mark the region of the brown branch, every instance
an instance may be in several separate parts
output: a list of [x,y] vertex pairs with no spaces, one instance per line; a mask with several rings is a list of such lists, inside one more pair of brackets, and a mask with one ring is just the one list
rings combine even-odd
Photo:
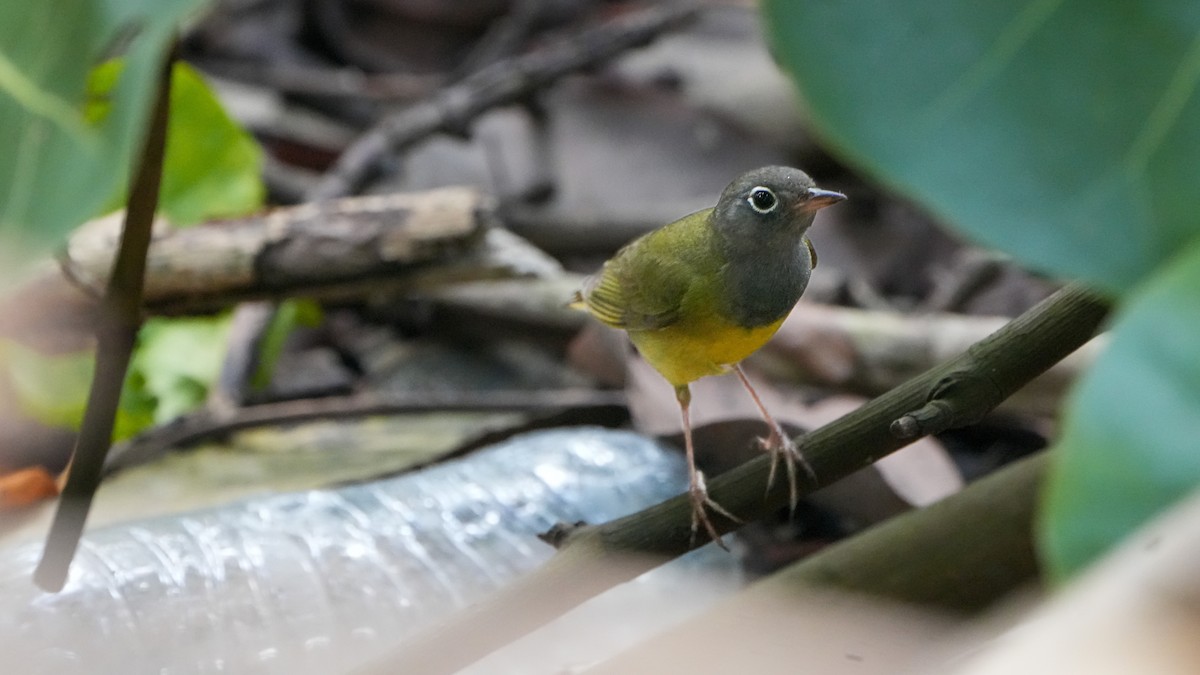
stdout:
[[169,449],[184,446],[239,430],[257,427],[279,425],[319,419],[340,419],[419,412],[450,411],[536,411],[606,409],[625,406],[624,394],[620,392],[586,389],[540,391],[516,390],[459,392],[451,391],[370,393],[350,396],[294,400],[235,408],[208,407],[182,416],[164,425],[152,428],[114,447],[104,471],[110,473],[149,461]]
[[44,591],[55,592],[63,589],[93,498],[100,481],[106,454],[109,449],[121,391],[141,320],[142,293],[153,222],[158,200],[166,141],[172,71],[178,48],[173,45],[164,59],[149,121],[150,125],[131,184],[128,207],[116,257],[98,316],[96,364],[87,404],[66,482],[34,580]]
[[[537,25],[556,17],[564,9],[561,3],[544,0],[514,0],[505,14],[493,20],[487,29],[460,63],[454,69],[455,75],[452,79],[471,74],[501,59],[508,58],[517,51],[533,32]],[[579,11],[582,7],[567,8]]]
[[[274,210],[263,215],[156,233],[149,248],[142,309],[151,313],[177,313],[211,311],[239,301],[297,295],[321,296],[338,295],[397,278],[435,262],[459,259],[482,248],[493,219],[490,201],[471,188],[445,188],[423,192],[352,198]],[[102,281],[113,267],[114,243],[105,223],[95,222],[71,237],[60,261],[61,270],[49,270],[5,300],[6,306],[38,305],[38,298],[71,297],[71,284],[77,297],[99,297]]]
[[597,66],[630,49],[647,44],[664,32],[677,27],[692,19],[699,10],[693,3],[648,9],[613,21],[536,52],[499,62],[437,93],[427,100],[386,118],[346,149],[334,167],[308,196],[309,200],[321,200],[356,193],[372,176],[382,159],[434,133],[464,134],[473,118],[490,109],[515,102],[569,74]]
[[[766,348],[753,357],[754,364],[776,379],[870,396],[879,395],[958,354],[1004,325],[1006,318],[945,314],[910,315],[892,311],[859,310],[804,302],[798,305]],[[1097,338],[1004,401],[999,408],[1005,411],[1051,416],[1057,413],[1063,395],[1078,374],[1089,365],[1102,347],[1103,339]]]
[[[464,611],[406,641],[362,672],[393,672],[403,662],[405,672],[437,673],[452,672],[606,589],[631,578],[689,549],[691,504],[685,494],[635,514],[600,526],[580,528],[571,534],[557,556],[535,572],[498,593],[489,600]],[[1055,294],[957,358],[906,383],[832,423],[796,440],[818,478],[816,485],[805,485],[805,493],[832,483],[908,444],[888,431],[892,422],[925,404],[948,375],[960,378],[962,390],[978,386],[986,391],[962,398],[982,406],[993,405],[1088,341],[1108,312],[1108,303],[1082,288],[1070,287]],[[769,459],[760,457],[709,481],[710,494],[719,503],[748,522],[774,512],[789,502],[787,481],[778,481],[764,498],[763,491],[769,469]],[[728,533],[736,524],[715,516],[718,530]],[[991,373],[987,378],[961,377],[966,372]],[[982,409],[964,419],[985,413]]]

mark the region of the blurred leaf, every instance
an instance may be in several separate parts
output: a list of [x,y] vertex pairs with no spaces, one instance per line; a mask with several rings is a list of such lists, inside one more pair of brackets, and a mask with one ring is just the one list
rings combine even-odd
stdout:
[[41,467],[30,467],[7,473],[0,473],[0,509],[8,509],[24,507],[39,501],[57,496],[59,492],[57,483],[54,477]]
[[1043,550],[1053,572],[1060,576],[1074,572],[1152,516],[1200,486],[1200,246],[1194,246],[1131,298],[1120,320],[1113,326],[1110,347],[1077,387],[1056,453],[1043,520]]
[[251,378],[251,386],[259,391],[268,385],[274,372],[275,366],[284,347],[288,336],[298,327],[317,327],[323,319],[323,311],[318,303],[309,299],[291,298],[280,303],[263,337],[259,351],[257,368]]
[[134,382],[141,382],[141,377],[140,373],[128,372],[122,391],[120,403],[114,426],[113,441],[119,441],[135,435],[155,424],[155,414],[157,402],[146,390],[144,386],[135,386]]
[[12,341],[0,340],[0,374],[5,376],[25,414],[46,425],[77,429],[81,421],[94,368],[94,355],[90,350],[51,356],[42,354]]
[[161,424],[195,408],[204,402],[209,389],[218,377],[226,349],[226,341],[230,323],[230,315],[226,314],[216,317],[173,319],[156,318],[146,322],[139,335],[139,343],[130,365],[130,378],[128,385],[134,396],[148,396],[154,400],[154,423]]
[[170,221],[178,225],[188,225],[214,218],[239,216],[259,209],[265,200],[265,187],[262,181],[262,152],[256,141],[229,117],[214,94],[196,71],[185,63],[178,63],[175,68],[171,94],[171,109],[160,206]]
[[[0,2],[0,149],[0,255],[4,275],[11,275],[36,253],[60,241],[67,231],[95,214],[130,171],[131,159],[145,131],[150,99],[165,51],[185,17],[204,4],[201,0],[64,0],[53,2]],[[127,66],[105,101],[85,106],[87,72],[115,47],[122,47]]]
[[1083,278],[1115,293],[1124,293],[1200,233],[1200,97],[1200,3],[1183,0],[1131,3],[1120,0],[1037,0],[1028,3],[927,0],[899,3],[888,0],[767,0],[763,10],[774,53],[796,81],[818,130],[843,156],[931,208],[984,243],[1012,253],[1026,263],[1057,274]]
[[[175,225],[189,225],[209,219],[242,215],[259,209],[264,202],[265,188],[261,179],[262,152],[256,141],[227,115],[217,98],[198,73],[186,63],[177,63],[173,72],[167,142],[159,208]],[[88,83],[93,101],[102,101],[122,70],[122,61],[112,60],[95,69]],[[128,181],[123,180],[114,192],[105,210],[114,210],[124,205]]]
[[[78,430],[82,422],[95,362],[93,351],[83,351],[54,355],[46,355],[8,340],[0,340],[0,381],[5,382],[14,393],[23,413],[42,424]],[[153,410],[135,396],[129,395],[127,387],[120,403],[114,427],[114,440],[125,439],[153,423]]]

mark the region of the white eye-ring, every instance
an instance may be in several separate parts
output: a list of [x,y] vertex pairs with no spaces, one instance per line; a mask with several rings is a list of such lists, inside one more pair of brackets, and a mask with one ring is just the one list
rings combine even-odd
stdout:
[[778,200],[773,191],[766,187],[760,186],[752,188],[749,195],[746,200],[755,211],[761,214],[766,214],[775,210],[778,205]]

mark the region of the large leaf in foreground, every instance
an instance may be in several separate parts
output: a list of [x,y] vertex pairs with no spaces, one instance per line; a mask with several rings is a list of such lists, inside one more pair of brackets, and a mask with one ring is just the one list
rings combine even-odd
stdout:
[[[53,2],[0,2],[0,149],[0,275],[11,274],[14,266],[30,258],[29,253],[59,242],[66,232],[96,213],[130,171],[131,159],[145,130],[149,104],[166,49],[187,14],[202,4],[204,0],[57,0]],[[95,116],[96,104],[86,105],[88,71],[118,47],[124,55],[126,68],[103,104],[106,114]]]
[[763,11],[774,52],[798,84],[816,126],[829,143],[867,171],[922,202],[978,240],[1012,253],[1026,263],[1054,273],[1084,279],[1122,294],[1200,232],[1200,95],[1200,3],[1184,0],[1034,0],[1030,2],[935,0],[896,2],[886,0],[766,0]]
[[1077,387],[1058,446],[1042,520],[1042,549],[1052,571],[1060,576],[1078,569],[1155,514],[1200,486],[1200,246],[1194,246],[1134,295],[1113,328],[1110,347]]

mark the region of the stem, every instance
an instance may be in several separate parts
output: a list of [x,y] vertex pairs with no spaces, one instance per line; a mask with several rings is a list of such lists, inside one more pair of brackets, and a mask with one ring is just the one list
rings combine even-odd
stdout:
[[[406,672],[451,673],[613,586],[633,578],[689,550],[690,504],[685,494],[616,521],[571,531],[558,555],[534,573],[505,588],[489,600],[468,609],[402,643],[363,672],[394,672],[401,662]],[[802,494],[831,484],[913,441],[890,432],[891,423],[915,410],[946,389],[937,385],[953,374],[959,383],[955,398],[981,407],[976,411],[959,410],[956,419],[972,419],[1084,344],[1098,328],[1110,308],[1105,300],[1080,287],[1071,285],[1055,294],[954,359],[902,385],[834,422],[795,440],[818,477],[817,484],[803,486]],[[764,455],[713,479],[708,486],[712,498],[746,521],[762,518],[788,504],[788,486],[778,484],[763,497],[770,460]],[[731,531],[735,524],[714,513],[713,521],[719,533]],[[981,387],[987,395],[965,395]]]
[[99,484],[106,454],[110,446],[115,418],[128,365],[140,325],[143,282],[154,217],[157,208],[166,140],[171,77],[177,49],[173,46],[165,58],[150,118],[150,126],[133,179],[118,253],[98,316],[96,364],[88,401],[66,482],[41,560],[34,574],[35,583],[48,592],[57,592],[64,586],[94,495]]

